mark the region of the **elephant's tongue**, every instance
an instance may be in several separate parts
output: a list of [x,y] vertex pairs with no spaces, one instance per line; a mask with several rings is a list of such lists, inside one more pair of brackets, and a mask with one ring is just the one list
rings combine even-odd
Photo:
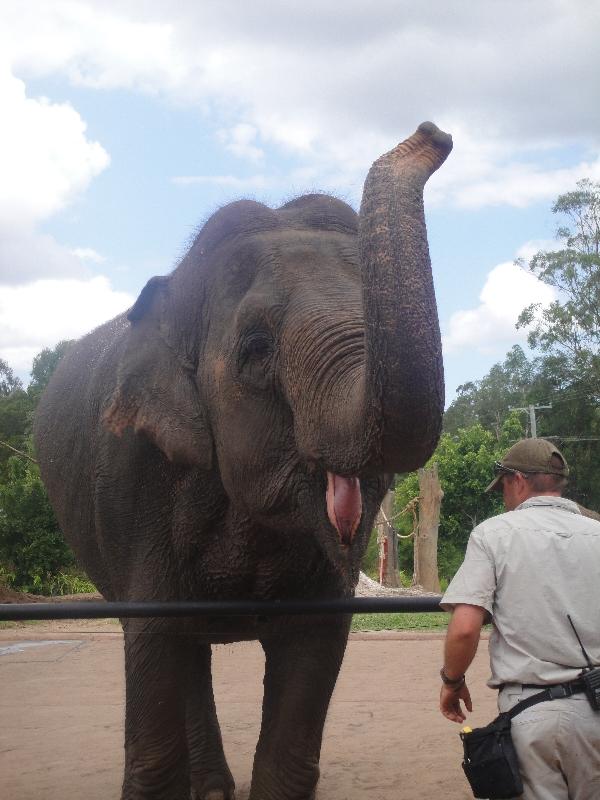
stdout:
[[350,544],[360,522],[362,511],[362,504],[359,479],[355,477],[347,478],[327,472],[328,483],[326,496],[328,517],[331,523],[337,530],[343,545]]

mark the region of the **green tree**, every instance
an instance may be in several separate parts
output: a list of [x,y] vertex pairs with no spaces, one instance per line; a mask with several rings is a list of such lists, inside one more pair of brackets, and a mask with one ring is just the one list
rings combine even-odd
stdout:
[[7,462],[12,453],[10,446],[21,450],[29,429],[32,407],[29,397],[23,389],[22,382],[14,373],[6,361],[0,359],[0,481],[5,472]]
[[538,279],[557,290],[558,298],[543,310],[538,304],[529,305],[520,315],[517,327],[532,326],[527,339],[531,347],[551,355],[560,362],[564,376],[570,383],[585,374],[590,393],[597,399],[600,394],[600,363],[598,349],[600,342],[600,184],[586,179],[578,182],[576,190],[559,196],[551,210],[562,220],[556,231],[556,239],[562,246],[555,250],[541,250],[529,260],[528,268]]
[[[52,594],[58,591],[90,590],[91,584],[82,582],[77,574],[71,574],[75,560],[62,535],[50,505],[36,464],[26,457],[33,456],[31,428],[34,411],[42,391],[70,343],[61,341],[55,348],[42,350],[34,359],[31,372],[32,380],[26,392],[5,361],[0,363],[0,441],[5,442],[0,448],[0,578],[16,589]],[[17,457],[6,445],[8,444],[25,454]]]
[[522,311],[517,326],[532,326],[527,340],[531,347],[541,353],[538,368],[538,385],[546,388],[545,402],[552,404],[552,410],[545,415],[540,435],[555,436],[571,467],[570,497],[589,507],[600,509],[600,412],[600,183],[582,179],[575,190],[559,196],[552,209],[560,221],[555,235],[560,246],[555,250],[537,252],[529,262],[528,269],[542,281],[557,290],[558,298],[544,310],[533,304]]
[[[520,346],[516,344],[508,353],[503,363],[496,363],[481,380],[466,383],[458,387],[457,397],[447,410],[444,419],[444,432],[455,433],[460,429],[478,424],[495,433],[496,438],[500,440],[503,424],[510,412],[511,407],[520,407],[536,401],[538,361],[529,360]],[[542,387],[541,392],[547,391],[547,387]]]
[[14,392],[23,388],[21,380],[16,376],[6,361],[0,358],[0,396],[6,396]]
[[35,464],[17,456],[9,458],[6,481],[0,484],[0,562],[4,576],[12,587],[25,591],[50,593],[53,579],[59,572],[74,567],[73,555],[62,537]]
[[73,340],[62,340],[53,348],[45,348],[35,356],[32,363],[31,376],[31,380],[28,387],[28,391],[34,399],[36,403],[51,377],[58,364],[68,349],[73,344]]
[[[585,384],[586,376],[570,383],[565,379],[561,368],[562,360],[549,356],[531,360],[530,384],[516,391],[511,374],[501,364],[495,365],[483,379],[461,387],[461,392],[445,414],[444,432],[456,435],[461,428],[478,423],[497,438],[503,424],[512,412],[511,407],[525,407],[530,404],[552,406],[536,414],[538,436],[550,438],[563,452],[570,466],[571,476],[565,495],[590,508],[600,511],[600,408],[590,397],[589,388]],[[528,414],[521,414],[521,420],[527,426]],[[526,427],[526,436],[531,431]]]
[[[478,423],[467,428],[460,429],[454,434],[444,433],[429,463],[436,462],[444,495],[441,506],[438,557],[440,578],[450,580],[462,561],[469,535],[473,527],[485,519],[503,510],[502,499],[498,493],[486,494],[484,490],[492,479],[494,461],[499,460],[511,444],[523,436],[522,422],[517,414],[512,414],[503,423],[499,437]],[[403,509],[411,499],[419,495],[418,473],[411,473],[398,482],[395,492],[396,513]],[[400,546],[400,562],[405,571],[412,571],[412,539],[403,539]],[[412,529],[412,520],[400,518],[398,526],[403,534]]]
[[528,358],[519,346],[513,347],[502,364],[496,364],[483,379],[460,386],[458,396],[445,414],[444,430],[453,433],[476,422],[497,435],[511,407],[524,407],[531,404],[550,406],[537,416],[538,435],[551,438],[563,451],[572,470],[567,495],[583,505],[600,511],[600,358],[598,350],[600,335],[600,184],[585,180],[578,183],[576,190],[559,196],[552,209],[560,221],[556,233],[558,244],[557,249],[538,251],[527,264],[518,262],[557,291],[557,300],[544,310],[538,305],[528,306],[520,315],[517,327],[530,326],[528,342],[537,354]]

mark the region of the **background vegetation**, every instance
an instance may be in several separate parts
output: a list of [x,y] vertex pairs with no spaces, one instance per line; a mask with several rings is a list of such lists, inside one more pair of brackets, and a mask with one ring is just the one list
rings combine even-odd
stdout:
[[46,494],[33,453],[31,428],[35,409],[42,392],[69,343],[61,342],[55,348],[43,350],[32,362],[31,381],[26,391],[7,363],[0,359],[0,469],[0,583],[17,590],[47,595],[66,594],[94,590],[93,586],[81,571],[76,568],[75,560],[60,531]]

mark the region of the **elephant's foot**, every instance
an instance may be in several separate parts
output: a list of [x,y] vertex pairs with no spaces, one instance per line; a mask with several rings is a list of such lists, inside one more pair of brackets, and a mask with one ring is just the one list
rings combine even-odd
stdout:
[[235,785],[232,777],[228,770],[226,774],[214,772],[202,774],[196,773],[192,773],[192,785],[191,800],[235,800]]
[[249,800],[314,800],[319,776],[319,764],[310,758],[305,761],[298,760],[288,754],[287,761],[284,765],[281,760],[273,761],[261,760],[258,764],[255,760]]
[[315,800],[316,794],[316,788],[304,793],[298,794],[294,792],[290,794],[286,791],[281,790],[272,786],[266,787],[257,787],[253,785],[249,796],[249,800],[281,800],[281,798],[293,798],[293,800]]
[[234,800],[235,793],[227,794],[222,790],[211,790],[207,793],[203,795],[198,794],[193,788],[191,796],[191,800]]
[[121,800],[189,800],[190,796],[189,780],[185,784],[179,781],[175,782],[164,782],[147,786],[141,785],[136,781],[133,782],[126,778],[124,782],[121,796]]
[[127,758],[121,800],[189,800],[190,794],[190,777],[188,760],[186,754],[177,758]]

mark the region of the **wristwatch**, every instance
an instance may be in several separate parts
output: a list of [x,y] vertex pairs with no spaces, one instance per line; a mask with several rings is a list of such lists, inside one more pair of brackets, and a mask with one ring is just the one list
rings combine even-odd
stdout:
[[443,683],[447,686],[456,690],[462,687],[465,682],[465,674],[456,679],[449,678],[445,671],[444,665],[440,671],[440,676]]

